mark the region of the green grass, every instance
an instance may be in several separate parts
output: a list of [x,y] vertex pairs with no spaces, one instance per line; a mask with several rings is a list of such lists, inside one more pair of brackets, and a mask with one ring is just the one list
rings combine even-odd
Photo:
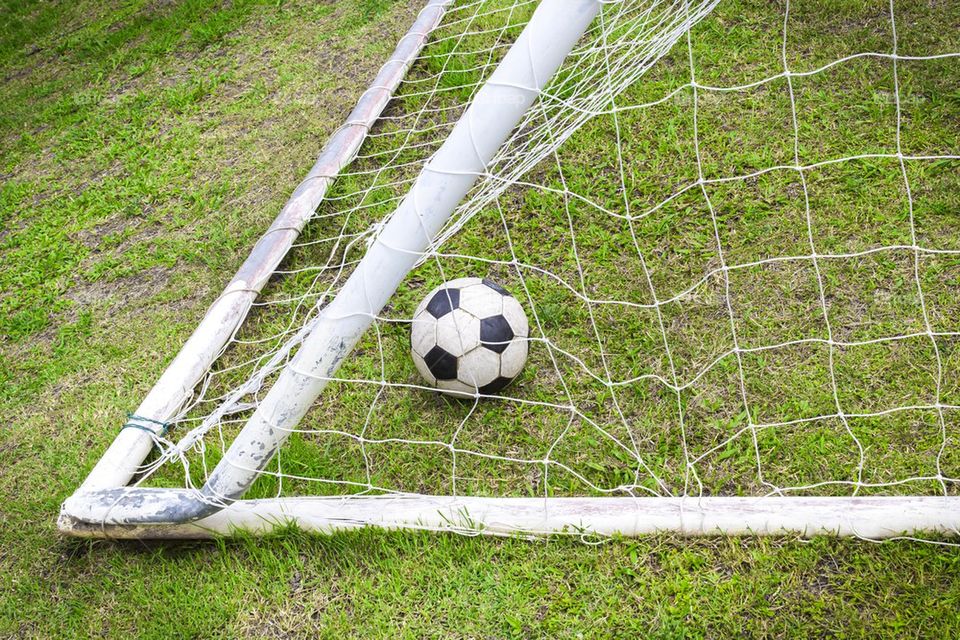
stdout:
[[[92,543],[63,539],[54,530],[59,505],[78,485],[308,168],[325,138],[339,125],[417,11],[409,2],[286,3],[282,2],[77,3],[62,7],[8,0],[0,8],[5,26],[0,43],[0,567],[0,635],[15,637],[773,637],[950,637],[958,635],[960,553],[950,548],[906,541],[698,539],[661,536],[591,545],[570,538],[531,542],[369,531],[319,538],[292,531],[267,539],[178,544]],[[942,472],[960,477],[957,415],[947,412],[946,435],[928,409],[758,431],[761,479],[750,437],[729,438],[744,427],[832,413],[828,346],[812,343],[744,354],[744,405],[735,357],[723,358],[678,397],[647,381],[617,390],[616,405],[632,419],[620,425],[611,393],[571,360],[560,360],[571,398],[586,416],[636,448],[672,490],[684,489],[679,407],[703,492],[735,494],[823,481],[853,482],[860,462],[850,434],[865,444],[862,482],[879,483],[936,472],[936,452],[947,437]],[[749,180],[708,186],[718,228],[697,189],[629,225],[577,201],[569,206],[548,191],[513,189],[468,224],[446,252],[501,259],[510,253],[502,229],[507,224],[519,262],[539,265],[579,288],[579,274],[568,242],[573,222],[589,296],[646,303],[653,300],[634,255],[636,237],[660,300],[683,294],[662,309],[678,378],[688,380],[732,346],[722,277],[702,278],[720,265],[717,235],[727,264],[742,265],[809,251],[803,187],[794,171],[776,170]],[[862,57],[819,74],[793,78],[801,163],[855,154],[896,151],[890,63]],[[895,160],[867,159],[812,168],[805,176],[818,253],[842,253],[911,242],[903,177]],[[456,442],[463,449],[539,460],[555,441],[552,457],[601,488],[633,483],[637,457],[561,410],[489,401],[466,420]],[[737,93],[698,92],[698,124],[705,177],[730,176],[793,161],[789,86],[779,81]],[[923,330],[910,253],[893,251],[819,261],[835,339],[854,341]],[[729,272],[734,323],[744,348],[826,336],[815,270],[807,260],[746,266]],[[380,443],[361,448],[343,436],[310,434],[291,440],[283,470],[351,480],[411,491],[450,491],[452,460],[445,446]],[[654,108],[621,114],[630,210],[640,214],[697,178],[689,89]],[[697,81],[714,87],[750,83],[781,71],[781,12],[759,0],[729,0],[694,30]],[[838,348],[833,356],[841,403],[849,414],[931,402],[937,373],[929,339]],[[809,71],[854,52],[890,50],[886,1],[794,0],[787,58],[792,70]],[[955,59],[901,62],[902,146],[907,154],[956,154],[960,148],[960,65]],[[444,276],[491,275],[519,293],[522,276],[547,336],[596,372],[603,368],[584,304],[549,277],[463,258],[444,258]],[[960,162],[907,161],[918,243],[932,248],[960,250]],[[657,319],[650,310],[604,306],[594,318],[612,376],[670,375]],[[381,397],[365,436],[448,441],[472,406],[393,389]],[[590,121],[560,151],[570,189],[612,208],[624,206],[613,145],[611,117]],[[482,494],[582,494],[590,488],[563,469],[490,460],[458,455],[457,491]],[[951,3],[897,3],[900,51],[911,56],[960,50],[960,15]],[[960,332],[960,260],[952,254],[927,254],[918,263],[930,323],[939,331]],[[470,93],[457,87],[480,80],[478,55],[452,58],[449,40],[433,49],[393,107],[395,115],[424,106],[416,90],[441,68],[450,106]],[[304,425],[358,432],[377,390],[335,382]],[[633,103],[657,98],[688,81],[686,47],[679,46],[622,98]],[[564,404],[548,354],[540,343],[511,395]],[[405,324],[380,323],[388,380],[416,383]],[[387,309],[402,319],[442,277],[435,262],[413,273]],[[960,406],[960,339],[942,338],[941,402]],[[359,232],[390,209],[389,179],[411,177],[401,169],[385,175],[347,231]],[[379,378],[380,352],[371,336],[343,372]],[[306,290],[317,273],[306,272],[271,283],[270,300]],[[285,307],[259,313],[245,335],[264,335],[283,326]],[[327,243],[293,253],[285,268],[307,268],[331,253]],[[391,120],[363,153],[394,150],[401,122]],[[533,182],[559,187],[557,168],[549,162],[531,172]],[[334,193],[345,196],[370,183],[358,175],[338,181]],[[937,493],[939,483],[915,482],[882,491]],[[315,482],[285,482],[287,493],[331,491]],[[310,226],[308,240],[339,230],[334,219]],[[170,466],[155,482],[181,483],[180,467]],[[266,476],[252,493],[271,496],[276,482]],[[808,494],[850,492],[849,485],[808,490]],[[435,143],[436,135],[421,133],[409,143]],[[225,361],[238,361],[251,352],[237,347]]]

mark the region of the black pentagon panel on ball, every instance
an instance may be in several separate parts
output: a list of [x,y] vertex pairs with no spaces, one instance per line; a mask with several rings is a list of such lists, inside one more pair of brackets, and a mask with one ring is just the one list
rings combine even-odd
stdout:
[[497,353],[503,353],[514,336],[513,330],[505,317],[501,315],[486,318],[481,320],[480,327],[480,334],[481,344],[485,347]]
[[481,394],[492,394],[497,393],[503,389],[512,382],[513,378],[500,376],[486,385],[480,387],[478,390]]
[[457,358],[439,346],[434,346],[424,357],[424,361],[433,376],[438,380],[451,380],[457,378]]
[[511,295],[508,291],[498,284],[488,279],[482,279],[482,284],[483,284],[504,296],[509,296]]
[[445,288],[435,294],[425,309],[433,316],[438,319],[459,307],[460,293],[460,289],[450,288]]

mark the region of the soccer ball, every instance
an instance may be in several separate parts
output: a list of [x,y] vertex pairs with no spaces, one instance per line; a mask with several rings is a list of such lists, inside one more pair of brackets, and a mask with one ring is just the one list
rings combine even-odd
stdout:
[[474,278],[461,278],[444,283],[428,294],[418,307],[412,321],[412,356],[419,372],[427,383],[442,392],[462,397],[497,393],[505,387],[520,373],[528,354],[528,320],[518,300],[503,288],[488,279]]

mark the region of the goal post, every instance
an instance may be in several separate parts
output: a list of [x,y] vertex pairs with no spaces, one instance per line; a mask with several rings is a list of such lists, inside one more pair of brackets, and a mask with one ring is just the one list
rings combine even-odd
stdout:
[[[61,528],[70,531],[70,519],[105,524],[174,524],[196,520],[220,510],[241,497],[280,447],[430,243],[594,19],[602,3],[597,0],[544,0],[492,76],[486,81],[437,153],[427,163],[410,191],[380,231],[338,295],[328,305],[298,351],[232,445],[200,492],[100,487],[107,481],[129,480],[149,452],[153,440],[141,429],[120,431],[115,454],[108,453],[74,497],[64,503]],[[241,309],[230,308],[222,313],[216,304],[207,318],[218,329],[216,338],[202,324],[191,341],[207,343],[201,354],[188,341],[183,359],[187,364],[174,363],[163,376],[170,378],[186,377],[181,369],[195,370],[209,366],[212,352],[244,316],[258,290],[247,283],[245,265],[220,299],[242,290]],[[331,180],[330,163],[320,161],[281,215],[280,224],[272,227],[296,235],[325,192],[314,185],[313,179]],[[263,275],[258,282],[260,287],[288,250],[292,238],[278,239],[268,231],[271,244],[267,257],[255,250],[250,260]],[[362,138],[355,136],[345,143],[335,139],[331,147],[339,165],[355,153]],[[417,23],[435,24],[444,4],[432,2]],[[194,384],[171,395],[163,378],[157,393],[175,401]],[[367,107],[362,127],[366,129],[378,113]],[[143,426],[148,430],[164,418],[149,418]],[[397,71],[392,70],[392,84],[396,84]],[[404,62],[416,51],[412,46]],[[309,200],[301,193],[310,190]]]
[[[901,143],[901,63],[960,61],[960,52],[907,56],[898,53],[895,8],[890,4],[891,52],[852,52],[811,70],[793,72],[787,54],[790,2],[782,19],[782,69],[757,81],[719,88],[698,81],[691,31],[721,0],[430,0],[282,211],[82,485],[63,505],[58,524],[65,535],[118,538],[200,538],[244,531],[260,535],[289,525],[324,533],[367,526],[505,535],[637,535],[667,531],[688,535],[837,535],[879,539],[919,533],[960,533],[960,504],[951,454],[959,406],[946,393],[953,340],[960,342],[960,328],[944,327],[924,290],[926,257],[957,258],[960,246],[933,246],[916,231],[910,162],[960,162],[960,151],[912,152]],[[431,392],[404,374],[402,348],[390,343],[408,323],[406,280],[441,282],[462,264],[516,274],[513,291],[532,313],[540,388],[437,407],[422,400]],[[865,57],[892,62],[896,123],[895,145],[886,152],[840,153],[818,161],[802,158],[798,114],[802,81]],[[895,162],[909,216],[907,237],[868,248],[821,249],[812,211],[818,170],[868,160]],[[792,123],[788,157],[765,159],[753,170],[706,170],[704,96],[744,93],[781,82]],[[848,332],[829,301],[835,269],[897,252],[904,253],[904,277],[915,289],[889,309],[915,320],[898,324],[885,315],[875,335]],[[790,175],[759,207],[793,198],[799,240],[771,258],[732,248],[721,219],[721,188],[772,179]],[[902,395],[877,410],[844,387],[858,384],[845,353],[889,345],[913,349],[927,358],[930,392],[919,399]],[[740,275],[809,265],[806,310],[781,312],[770,332],[751,342],[733,297]],[[651,149],[631,141],[635,114],[676,103],[692,133],[685,183],[638,176]],[[752,374],[753,359],[775,358],[792,349],[823,350],[817,398],[810,400],[808,379],[795,381],[806,396],[770,407],[756,396],[771,395],[767,360]],[[688,58],[690,81],[649,97],[642,89],[644,75],[675,48]],[[697,247],[646,244],[659,234],[681,244],[668,227],[689,225],[697,211]],[[919,441],[904,461],[870,457],[906,432]],[[772,463],[793,440],[812,446],[800,469]],[[823,335],[777,333],[803,313],[824,324]],[[254,306],[273,275],[307,282]],[[461,245],[449,245],[475,219],[493,219],[493,226]],[[566,143],[597,121],[596,138],[565,157]],[[264,335],[240,335],[248,313],[264,312]],[[538,226],[507,216],[510,205],[544,213]],[[848,475],[830,475],[819,455],[845,461]],[[322,256],[282,269],[281,261],[300,250]],[[865,477],[865,466],[888,464],[898,476]],[[163,470],[180,465],[185,486],[173,488]],[[877,438],[878,423],[890,418],[899,432]],[[759,285],[751,308],[773,304]],[[310,226],[327,220],[332,231],[308,237]],[[690,270],[689,281],[674,287],[672,271]],[[668,189],[644,205],[643,189]],[[754,244],[777,243],[751,230]],[[706,328],[690,338],[684,323]],[[422,406],[424,426],[409,423]],[[754,218],[758,207],[737,201]],[[666,222],[646,228],[662,212]],[[539,249],[543,263],[528,260]]]

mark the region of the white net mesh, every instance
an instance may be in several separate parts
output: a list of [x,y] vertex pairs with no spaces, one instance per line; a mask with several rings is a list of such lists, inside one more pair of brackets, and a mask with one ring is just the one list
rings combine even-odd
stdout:
[[[614,495],[633,496],[955,494],[960,470],[960,103],[960,11],[952,3],[750,2],[707,3],[617,2],[608,5],[400,289],[247,497],[397,493],[494,496]],[[343,172],[252,313],[177,419],[139,481],[149,486],[200,486],[367,246],[528,20],[536,2],[495,0],[458,3],[450,9],[354,162]],[[456,401],[422,385],[409,354],[409,317],[424,295],[443,281],[466,276],[491,277],[519,298],[531,319],[530,360],[520,378],[497,397]]]

